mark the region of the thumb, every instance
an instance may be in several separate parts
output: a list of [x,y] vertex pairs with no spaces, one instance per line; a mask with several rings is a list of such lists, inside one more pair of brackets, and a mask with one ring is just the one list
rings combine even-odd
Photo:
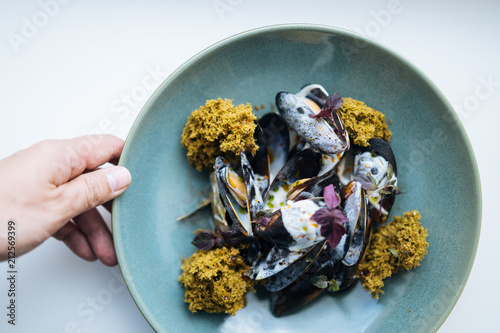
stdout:
[[58,187],[62,192],[64,208],[64,219],[68,220],[88,210],[98,206],[115,198],[124,192],[131,182],[131,177],[130,173],[126,168],[119,166],[114,166],[106,168],[100,169],[80,175],[69,182]]

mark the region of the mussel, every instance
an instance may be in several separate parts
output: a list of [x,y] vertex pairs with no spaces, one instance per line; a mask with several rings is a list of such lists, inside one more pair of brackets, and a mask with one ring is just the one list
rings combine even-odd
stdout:
[[280,92],[276,97],[276,105],[281,115],[288,125],[296,131],[299,136],[313,148],[326,155],[335,155],[349,149],[349,141],[347,131],[339,114],[335,113],[335,123],[329,122],[323,118],[315,118],[317,112],[307,103],[303,99],[291,93],[285,92]]
[[[256,280],[266,280],[265,287],[271,294],[271,307],[275,315],[282,315],[310,301],[325,291],[311,282],[319,276],[323,276],[329,281],[335,281],[340,292],[350,287],[355,280],[356,270],[370,241],[373,222],[384,222],[389,213],[397,193],[397,170],[395,158],[388,143],[381,139],[370,139],[368,147],[351,146],[347,132],[339,113],[334,109],[331,116],[325,118],[316,116],[329,101],[329,95],[323,87],[317,84],[305,85],[297,94],[281,92],[276,95],[276,103],[279,113],[267,114],[259,120],[255,135],[259,150],[253,157],[241,152],[240,165],[233,165],[221,157],[217,157],[211,179],[213,191],[212,203],[216,228],[224,230],[234,228],[246,235],[249,255],[244,254],[252,266],[247,276]],[[331,186],[338,195],[343,222],[344,234],[332,246],[328,237],[324,235],[321,224],[313,217],[317,211],[328,208],[325,189]]]
[[252,218],[249,208],[250,206],[249,201],[254,201],[254,198],[247,196],[247,186],[251,187],[253,185],[246,184],[242,177],[232,168],[230,164],[221,157],[218,157],[215,162],[214,171],[220,193],[221,199],[232,222],[240,232],[247,236],[252,236],[253,234],[251,223]]
[[397,185],[397,164],[392,149],[387,141],[377,138],[369,139],[370,146],[357,149],[359,150],[354,159],[353,173],[352,178],[360,182],[367,192],[369,215],[371,219],[378,223],[384,223],[388,217],[396,196],[399,192]]

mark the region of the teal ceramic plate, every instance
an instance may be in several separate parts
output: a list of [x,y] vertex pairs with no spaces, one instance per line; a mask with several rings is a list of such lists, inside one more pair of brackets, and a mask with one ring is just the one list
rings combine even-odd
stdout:
[[[329,27],[309,25],[281,25],[262,28],[243,33],[222,41],[196,55],[171,75],[152,96],[137,119],[127,139],[120,163],[131,171],[133,180],[129,189],[113,203],[113,232],[120,266],[130,292],[142,313],[157,332],[401,332],[435,332],[446,318],[462,292],[472,266],[479,238],[481,207],[479,178],[474,156],[466,135],[452,108],[440,91],[428,78],[401,56],[374,41],[350,32]],[[220,97],[234,99],[235,103],[265,104],[267,113],[277,91],[297,91],[306,83],[320,83],[329,91],[360,100],[385,113],[393,133],[391,143],[398,162],[399,185],[405,193],[397,197],[392,216],[414,209],[421,211],[423,226],[428,229],[429,252],[420,267],[388,279],[381,300],[374,300],[359,284],[341,295],[320,297],[297,313],[280,318],[271,316],[268,299],[248,294],[248,305],[234,316],[199,313],[191,314],[183,300],[183,290],[177,280],[180,273],[181,258],[191,255],[195,250],[191,242],[194,230],[209,227],[209,214],[205,212],[184,222],[175,221],[177,217],[187,213],[197,206],[208,189],[208,173],[199,173],[188,164],[179,140],[188,115],[209,99]]]

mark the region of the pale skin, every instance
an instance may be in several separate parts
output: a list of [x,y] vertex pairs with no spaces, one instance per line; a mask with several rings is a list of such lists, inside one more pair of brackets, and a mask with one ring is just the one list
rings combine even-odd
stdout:
[[24,150],[18,152],[0,161],[0,261],[8,259],[8,223],[12,220],[15,224],[15,254],[17,258],[37,247],[50,237],[63,241],[74,253],[86,260],[93,261],[98,259],[106,265],[111,266],[118,264],[111,233],[96,207],[102,205],[108,209],[112,200],[124,192],[131,182],[131,176],[128,170],[120,166],[99,167],[106,163],[116,164],[123,148],[124,141],[111,135],[93,135],[66,140],[48,140],[40,142]]

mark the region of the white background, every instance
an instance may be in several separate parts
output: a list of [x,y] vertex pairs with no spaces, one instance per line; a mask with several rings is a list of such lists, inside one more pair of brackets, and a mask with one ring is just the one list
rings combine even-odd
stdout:
[[[411,61],[434,81],[455,108],[467,132],[476,155],[482,183],[483,211],[481,238],[473,269],[462,296],[439,332],[494,332],[500,325],[500,289],[495,282],[500,274],[497,250],[499,228],[497,200],[499,180],[498,157],[491,142],[499,135],[500,75],[500,19],[500,1],[413,1],[409,0],[345,1],[252,1],[248,0],[160,1],[89,1],[77,0],[56,2],[52,0],[28,1],[0,0],[0,159],[46,138],[69,138],[88,133],[105,132],[125,138],[135,118],[147,99],[165,77],[193,55],[221,39],[252,28],[279,23],[314,23],[335,26],[360,32],[388,46]],[[106,267],[98,262],[89,263],[76,258],[61,242],[51,239],[18,261],[18,325],[14,328],[6,324],[7,285],[4,276],[7,269],[5,263],[0,264],[0,310],[0,332],[152,332],[119,278],[119,269]],[[464,201],[470,198],[463,192]]]

